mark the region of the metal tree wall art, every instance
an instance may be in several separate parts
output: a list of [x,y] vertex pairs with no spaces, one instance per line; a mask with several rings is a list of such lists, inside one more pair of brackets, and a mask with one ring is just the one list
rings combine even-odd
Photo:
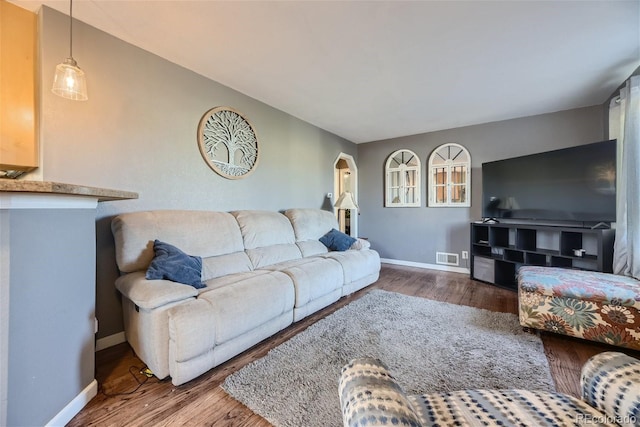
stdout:
[[234,109],[227,107],[216,107],[206,112],[201,120],[198,129],[198,143],[201,154],[207,163],[215,172],[228,179],[237,179],[245,177],[255,169],[258,161],[258,143],[254,129],[243,115]]

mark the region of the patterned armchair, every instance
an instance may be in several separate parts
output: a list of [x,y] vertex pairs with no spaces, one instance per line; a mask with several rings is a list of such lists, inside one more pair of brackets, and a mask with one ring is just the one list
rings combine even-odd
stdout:
[[582,399],[558,393],[522,390],[465,390],[450,392],[429,393],[421,395],[406,395],[384,364],[378,360],[370,358],[355,359],[343,367],[339,383],[339,394],[345,427],[420,426],[550,426],[610,425],[640,426],[640,361],[622,353],[606,352],[593,357],[583,366],[581,379]]

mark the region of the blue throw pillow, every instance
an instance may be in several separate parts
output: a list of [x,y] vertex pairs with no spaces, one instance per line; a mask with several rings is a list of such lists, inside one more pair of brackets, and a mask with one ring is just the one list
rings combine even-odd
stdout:
[[202,261],[201,257],[193,256],[188,255],[176,247],[167,243],[156,240],[154,242],[154,250],[155,256],[148,268],[145,277],[149,280],[153,280],[164,279],[184,284],[190,285],[198,289],[207,286],[201,281]]
[[335,229],[332,229],[318,240],[331,250],[338,251],[344,251],[350,248],[351,246],[357,239],[350,236]]

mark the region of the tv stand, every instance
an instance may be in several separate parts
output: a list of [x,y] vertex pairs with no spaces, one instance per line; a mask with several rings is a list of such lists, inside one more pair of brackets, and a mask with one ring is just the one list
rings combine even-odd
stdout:
[[[472,223],[470,232],[471,242],[470,258],[471,278],[517,291],[517,272],[521,265],[531,265],[560,267],[605,272],[612,272],[614,229],[608,228],[568,227],[530,224],[484,223]],[[584,249],[583,253],[579,251],[574,250]]]
[[492,217],[487,217],[489,218],[483,218],[482,223],[489,224],[493,224],[501,222],[496,218]]

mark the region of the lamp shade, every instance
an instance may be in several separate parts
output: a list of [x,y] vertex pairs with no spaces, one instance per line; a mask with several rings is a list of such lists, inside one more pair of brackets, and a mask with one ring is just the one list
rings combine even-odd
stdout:
[[355,201],[353,194],[348,191],[344,191],[339,197],[334,206],[339,209],[359,209]]
[[77,65],[76,61],[71,57],[66,59],[63,63],[57,65],[53,83],[52,92],[57,95],[72,100],[84,101],[88,99],[85,74]]

